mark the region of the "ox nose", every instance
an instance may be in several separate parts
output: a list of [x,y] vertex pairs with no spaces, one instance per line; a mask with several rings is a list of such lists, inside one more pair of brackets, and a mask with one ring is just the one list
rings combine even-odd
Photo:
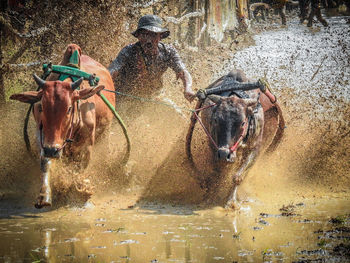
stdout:
[[58,148],[56,147],[43,147],[43,148],[44,157],[51,158],[59,158],[60,156],[60,152]]
[[221,160],[225,160],[229,159],[230,154],[230,150],[227,148],[219,148],[217,154],[218,152],[218,159]]

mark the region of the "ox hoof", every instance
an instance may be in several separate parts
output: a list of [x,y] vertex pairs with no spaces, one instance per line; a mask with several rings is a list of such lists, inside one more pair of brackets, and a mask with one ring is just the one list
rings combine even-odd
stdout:
[[43,196],[39,196],[38,199],[37,203],[34,204],[35,208],[40,209],[44,207],[51,206],[51,200],[48,199],[50,198],[46,198]]

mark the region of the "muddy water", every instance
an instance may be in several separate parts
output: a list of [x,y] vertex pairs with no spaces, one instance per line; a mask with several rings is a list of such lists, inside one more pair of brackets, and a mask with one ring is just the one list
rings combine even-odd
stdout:
[[[288,216],[283,216],[283,211],[271,209],[264,205],[255,205],[243,208],[240,212],[229,212],[219,208],[208,210],[193,210],[189,208],[177,207],[145,206],[141,208],[120,210],[97,208],[90,204],[81,209],[60,209],[50,212],[37,214],[20,211],[0,220],[1,246],[0,262],[69,262],[264,262],[289,262],[303,260],[327,260],[327,262],[346,262],[344,255],[333,250],[336,245],[350,241],[350,210],[347,200],[322,200],[321,202],[307,201],[295,205],[289,212]],[[338,216],[339,222],[330,221],[329,210],[335,217]]]
[[[181,123],[187,126],[187,116],[177,115],[169,122],[164,122],[171,111],[152,107],[143,109],[146,117],[138,116],[136,122],[130,124],[134,142],[139,146],[131,156],[131,161],[125,172],[125,181],[133,182],[124,194],[111,192],[100,198],[95,196],[83,207],[57,207],[51,210],[36,211],[22,201],[18,208],[2,203],[0,213],[0,262],[259,262],[303,262],[307,261],[346,262],[350,260],[349,251],[350,228],[349,165],[349,136],[345,136],[349,130],[349,53],[350,33],[344,17],[329,18],[330,27],[326,29],[315,26],[312,30],[297,24],[296,20],[290,21],[287,28],[279,28],[256,35],[256,45],[240,51],[220,72],[233,67],[242,68],[251,79],[255,80],[265,74],[282,105],[287,123],[286,136],[278,151],[271,158],[261,160],[255,165],[239,190],[239,197],[242,202],[241,210],[234,212],[215,207],[210,209],[206,207],[148,205],[141,202],[134,204],[139,198],[132,196],[142,184],[147,185],[147,189],[142,191],[145,199],[172,200],[186,200],[190,203],[200,203],[202,194],[195,182],[185,175],[186,169],[179,159],[183,151],[184,144]],[[25,177],[28,167],[19,176],[24,183],[19,190],[32,192],[29,200],[34,200],[35,189],[28,190],[31,181]],[[160,140],[167,137],[160,133],[146,133],[147,130],[163,130],[164,124],[172,126],[172,140]],[[105,187],[114,180],[104,182],[101,178],[99,183]],[[20,141],[21,137],[16,134],[13,140]],[[154,175],[150,181],[145,180],[149,174]],[[18,191],[17,185],[12,184],[13,189]],[[149,135],[147,145],[144,137]],[[101,164],[97,169],[107,168]],[[105,153],[104,147],[101,156]]]

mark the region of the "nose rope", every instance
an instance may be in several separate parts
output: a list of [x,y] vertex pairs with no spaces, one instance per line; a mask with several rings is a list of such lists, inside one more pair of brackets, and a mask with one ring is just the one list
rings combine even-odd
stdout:
[[73,142],[72,138],[74,125],[73,126],[74,122],[74,118],[75,108],[73,104],[72,114],[71,121],[71,125],[69,134],[68,139],[66,139],[62,146],[59,148],[58,148],[56,152],[59,152],[60,151],[66,146],[68,142]]
[[244,127],[242,132],[239,137],[237,141],[233,146],[229,148],[231,154],[232,153],[236,151],[238,147],[240,142],[243,140],[244,136],[245,132],[246,133],[248,125],[249,121],[248,123],[248,118],[246,118],[244,125]]
[[[207,136],[215,147],[217,151],[219,148],[218,146],[202,122],[201,118],[198,116],[197,112],[199,112],[205,109],[212,107],[216,105],[216,103],[214,103],[207,106],[196,109],[193,112],[194,115],[199,122],[205,132]],[[243,139],[248,127],[248,118],[246,118],[244,123],[244,127],[237,141],[233,146],[229,148],[231,154],[237,150],[240,143]]]
[[[198,110],[194,111],[193,113],[201,125],[207,136],[210,140],[217,150],[219,149],[216,143],[202,122],[201,118],[199,117],[196,111]],[[204,108],[199,109],[199,111],[205,108],[209,108],[208,107],[204,107]],[[211,105],[209,106],[211,107],[215,105],[217,104],[213,104]]]

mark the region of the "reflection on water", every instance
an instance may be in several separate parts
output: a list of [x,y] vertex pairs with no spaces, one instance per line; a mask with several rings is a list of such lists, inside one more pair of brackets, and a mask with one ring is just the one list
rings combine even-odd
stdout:
[[[41,260],[51,262],[244,262],[283,261],[288,262],[304,260],[332,260],[336,262],[344,262],[346,255],[337,255],[334,249],[337,245],[350,241],[350,208],[347,200],[337,200],[331,201],[323,200],[316,203],[312,201],[293,205],[292,213],[286,214],[282,210],[259,204],[249,204],[251,209],[244,209],[239,212],[228,212],[220,208],[208,210],[191,210],[187,208],[150,206],[126,210],[92,208],[67,210],[67,208],[41,214],[40,218],[31,218],[29,214],[0,220],[0,262],[32,262]],[[329,217],[330,211],[334,217]]]

